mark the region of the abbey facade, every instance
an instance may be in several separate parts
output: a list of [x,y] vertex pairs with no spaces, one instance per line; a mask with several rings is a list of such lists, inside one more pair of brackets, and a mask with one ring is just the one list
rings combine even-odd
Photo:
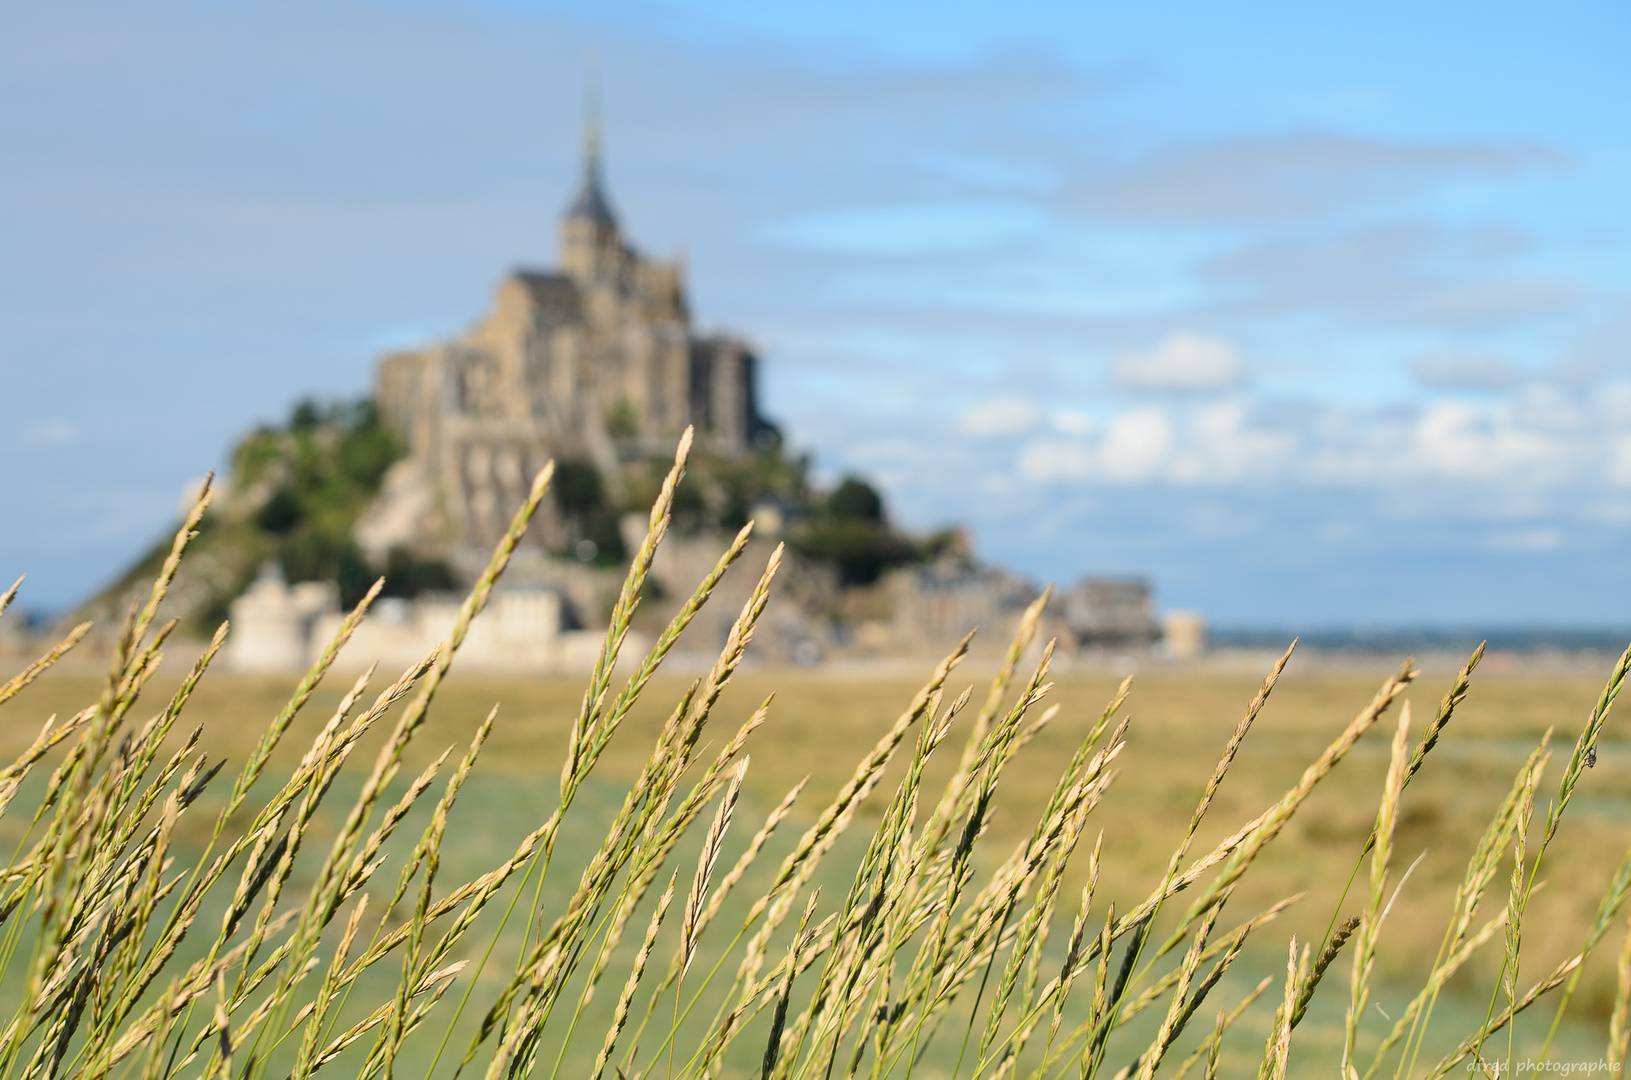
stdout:
[[[626,243],[602,187],[597,131],[590,126],[582,187],[561,224],[559,271],[516,270],[499,285],[491,310],[482,322],[457,339],[381,359],[375,396],[382,415],[404,442],[408,456],[387,479],[383,496],[359,527],[358,540],[376,557],[394,546],[439,547],[451,554],[489,547],[503,531],[545,460],[588,459],[615,488],[622,461],[670,455],[685,427],[695,426],[699,444],[726,456],[748,452],[760,430],[755,391],[755,357],[745,341],[726,335],[698,336],[690,321],[682,263],[650,260]],[[558,526],[547,512],[530,535],[549,547]]]

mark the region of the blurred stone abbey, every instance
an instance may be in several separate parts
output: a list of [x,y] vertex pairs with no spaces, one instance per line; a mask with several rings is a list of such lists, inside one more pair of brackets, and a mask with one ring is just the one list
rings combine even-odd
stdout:
[[[383,496],[357,528],[357,538],[366,553],[380,559],[393,547],[431,545],[453,553],[489,550],[524,497],[537,470],[551,458],[590,460],[614,484],[627,460],[670,456],[683,429],[694,425],[701,447],[730,457],[748,452],[760,430],[755,383],[756,358],[747,342],[729,335],[698,336],[690,320],[683,263],[652,260],[626,242],[603,188],[598,129],[592,119],[587,128],[582,185],[560,225],[558,271],[518,269],[500,283],[487,317],[458,339],[384,357],[379,366],[375,399],[382,415],[406,444],[407,456],[385,477]],[[561,546],[560,526],[547,503],[532,538],[548,548]]]
[[[807,459],[786,457],[779,431],[758,413],[755,354],[743,339],[693,329],[682,263],[651,260],[626,241],[604,191],[597,127],[588,124],[581,185],[560,224],[558,270],[516,269],[499,284],[489,314],[457,338],[382,358],[368,409],[292,419],[288,430],[261,429],[235,455],[235,475],[200,583],[179,582],[177,594],[232,595],[227,663],[241,671],[298,671],[322,652],[360,589],[354,572],[346,601],[345,557],[365,582],[383,571],[388,589],[337,660],[341,668],[409,665],[433,649],[452,628],[462,599],[546,461],[557,462],[556,481],[462,651],[461,665],[474,670],[586,671],[595,663],[606,614],[623,583],[623,555],[639,547],[647,524],[641,475],[664,470],[687,426],[697,434],[687,484],[677,495],[675,526],[659,551],[633,633],[641,641],[661,631],[748,519],[756,528],[736,567],[677,645],[671,662],[706,668],[779,541],[790,547],[754,644],[754,658],[772,662],[883,661],[942,655],[977,626],[976,653],[998,658],[1038,587],[1006,569],[978,560],[967,530],[952,529],[921,540],[895,529],[876,490],[854,477],[824,491],[806,480]],[[1152,654],[1165,636],[1168,656],[1188,660],[1205,649],[1204,624],[1193,616],[1164,635],[1147,581],[1089,577],[1052,597],[1043,614],[1042,639],[1057,638],[1068,653],[1114,662]],[[346,507],[319,502],[353,443],[389,456],[349,481],[356,490],[344,523],[321,535]],[[307,549],[331,551],[327,564]]]

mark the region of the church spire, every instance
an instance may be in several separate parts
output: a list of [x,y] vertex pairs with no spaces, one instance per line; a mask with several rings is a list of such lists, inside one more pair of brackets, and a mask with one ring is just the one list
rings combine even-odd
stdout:
[[598,81],[592,71],[587,80],[585,92],[584,143],[583,151],[586,174],[598,178],[600,170],[601,130],[599,92]]
[[601,225],[615,226],[615,219],[602,190],[601,177],[601,131],[598,86],[591,75],[586,91],[583,151],[584,176],[581,188],[568,213],[568,218],[586,220]]

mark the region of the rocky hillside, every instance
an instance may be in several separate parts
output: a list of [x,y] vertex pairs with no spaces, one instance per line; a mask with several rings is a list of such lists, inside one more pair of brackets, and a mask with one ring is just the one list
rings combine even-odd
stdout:
[[[184,632],[207,636],[226,615],[228,607],[268,559],[279,564],[289,579],[338,581],[343,600],[355,601],[381,571],[392,569],[387,582],[399,596],[428,584],[452,585],[451,579],[430,567],[431,582],[420,581],[427,568],[417,566],[377,567],[367,564],[350,536],[356,520],[377,493],[382,476],[399,455],[398,443],[367,401],[324,406],[307,401],[296,406],[285,424],[255,429],[233,449],[230,476],[217,480],[217,495],[166,604],[166,614],[182,618]],[[133,565],[83,606],[77,615],[94,618],[100,628],[115,627],[133,596],[143,594],[169,548],[170,537],[160,537]]]
[[[302,401],[283,424],[257,428],[233,448],[230,475],[218,481],[218,494],[165,605],[165,616],[180,617],[186,636],[207,636],[227,616],[228,608],[266,562],[275,562],[290,582],[317,580],[337,582],[343,606],[353,604],[379,575],[386,577],[385,595],[404,596],[465,586],[447,552],[396,548],[376,562],[367,558],[354,540],[354,529],[402,451],[369,400],[325,405]],[[734,458],[697,453],[676,496],[675,538],[727,537],[753,517],[785,539],[805,567],[842,590],[872,585],[887,568],[941,555],[954,540],[950,532],[915,540],[891,526],[882,497],[864,481],[851,476],[827,492],[810,483],[808,457],[788,455],[779,432],[771,427],[753,454]],[[566,543],[549,554],[558,561],[618,578],[626,556],[624,517],[647,512],[667,467],[665,461],[630,462],[620,477],[603,477],[590,461],[559,460],[552,492],[556,509],[568,526]],[[171,542],[162,536],[122,574],[73,613],[112,634],[132,600],[144,595]]]

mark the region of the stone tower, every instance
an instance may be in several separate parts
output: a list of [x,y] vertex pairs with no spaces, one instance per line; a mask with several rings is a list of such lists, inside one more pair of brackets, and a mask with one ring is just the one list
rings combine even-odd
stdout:
[[[750,451],[761,428],[756,399],[756,358],[747,342],[727,334],[699,336],[692,328],[681,262],[650,260],[627,243],[604,191],[599,129],[591,117],[586,130],[581,186],[560,225],[559,270],[518,269],[500,282],[487,317],[456,339],[385,357],[379,362],[376,397],[382,416],[400,434],[409,454],[387,477],[383,494],[358,527],[359,544],[377,559],[393,545],[447,552],[491,546],[524,496],[533,475],[547,459],[591,459],[615,489],[622,462],[669,455],[686,425],[695,426],[701,446],[728,456]],[[547,514],[531,534],[548,547],[557,541]]]

